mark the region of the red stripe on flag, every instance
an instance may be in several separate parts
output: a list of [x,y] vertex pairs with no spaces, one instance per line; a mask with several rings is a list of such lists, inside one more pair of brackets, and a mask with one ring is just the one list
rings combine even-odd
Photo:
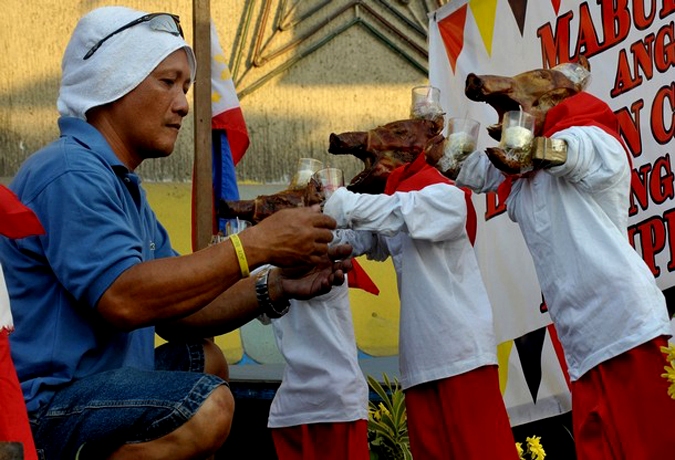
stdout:
[[215,115],[212,119],[212,130],[223,130],[226,132],[231,151],[234,164],[236,166],[245,153],[250,143],[247,127],[240,106]]

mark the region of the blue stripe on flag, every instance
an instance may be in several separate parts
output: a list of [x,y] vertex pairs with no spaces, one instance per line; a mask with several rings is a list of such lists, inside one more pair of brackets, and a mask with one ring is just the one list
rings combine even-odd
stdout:
[[[235,169],[232,157],[231,151],[226,132],[223,130],[213,130],[212,135],[213,183],[215,204],[220,200],[239,200],[239,193],[237,185]],[[218,218],[218,230],[225,233],[225,227],[226,219]]]

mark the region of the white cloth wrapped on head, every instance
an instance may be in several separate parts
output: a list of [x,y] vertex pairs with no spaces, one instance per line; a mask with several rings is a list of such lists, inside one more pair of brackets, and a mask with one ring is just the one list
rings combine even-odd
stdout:
[[564,63],[551,68],[562,73],[574,84],[577,85],[578,89],[581,91],[585,90],[589,85],[591,81],[591,74],[589,70],[578,64],[574,63]]
[[184,49],[187,55],[193,82],[196,70],[196,60],[192,49],[182,37],[162,30],[153,29],[148,22],[143,22],[130,27],[110,37],[85,61],[84,56],[101,40],[121,27],[149,13],[124,7],[102,7],[92,11],[80,19],[65,50],[62,62],[62,80],[57,105],[60,115],[86,119],[86,113],[89,109],[115,101],[130,92],[142,82],[164,59],[177,50]]

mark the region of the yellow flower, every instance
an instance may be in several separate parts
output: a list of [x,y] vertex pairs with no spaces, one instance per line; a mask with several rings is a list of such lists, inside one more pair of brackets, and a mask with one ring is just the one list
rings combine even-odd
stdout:
[[524,452],[522,448],[522,444],[520,442],[516,442],[515,444],[519,456],[519,460],[525,460],[523,457]]
[[668,389],[668,395],[673,399],[675,399],[675,370],[673,366],[665,366],[664,369],[666,372],[660,375],[664,378],[666,378],[670,385]]
[[545,458],[546,454],[540,442],[540,437],[535,436],[531,437],[527,437],[526,440],[528,446],[528,450],[531,456],[531,460],[542,460]]
[[666,359],[668,362],[675,363],[675,344],[671,343],[669,343],[668,347],[661,347],[661,351],[665,354],[667,355]]
[[672,383],[675,383],[675,370],[673,366],[664,366],[664,370],[667,372],[660,375],[667,380]]

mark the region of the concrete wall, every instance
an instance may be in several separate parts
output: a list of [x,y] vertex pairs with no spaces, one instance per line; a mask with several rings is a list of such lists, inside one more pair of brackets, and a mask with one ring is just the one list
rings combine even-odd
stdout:
[[[291,2],[269,1],[211,0],[211,13],[231,68],[236,72],[235,81],[251,137],[251,145],[238,170],[238,180],[265,183],[285,183],[291,174],[295,159],[304,156],[316,157],[344,169],[347,181],[362,168],[358,160],[328,156],[327,151],[329,133],[365,129],[408,116],[410,87],[426,83],[426,58],[419,50],[426,52],[427,11],[444,2],[422,0],[414,2],[396,0],[355,2],[346,0]],[[169,11],[180,15],[188,40],[192,42],[192,2],[187,0],[141,1],[4,0],[4,13],[0,17],[0,33],[4,62],[0,80],[0,176],[11,176],[28,155],[57,135],[55,102],[58,94],[61,56],[78,18],[93,7],[116,4],[152,11]],[[193,156],[192,117],[183,127],[175,153],[167,160],[148,162],[139,170],[146,179],[158,181],[190,181]]]
[[[329,133],[366,129],[409,116],[410,88],[426,82],[426,45],[427,13],[446,2],[430,1],[377,0],[358,2],[346,0],[293,1],[211,0],[211,14],[233,74],[252,142],[237,170],[242,198],[253,197],[258,185],[276,184],[279,190],[288,183],[298,157],[313,157],[343,169],[347,182],[361,170],[361,163],[353,157],[334,157],[327,153]],[[120,4],[148,11],[168,11],[180,15],[188,41],[192,42],[193,5],[189,0],[141,1],[3,0],[4,11],[0,18],[0,37],[5,65],[0,73],[0,178],[10,179],[26,156],[58,136],[56,102],[60,80],[60,58],[79,17],[97,6]],[[174,246],[182,253],[190,252],[190,201],[193,154],[193,121],[190,115],[184,124],[175,153],[167,159],[149,161],[139,168],[152,205],[171,235]],[[357,290],[350,291],[359,350],[377,356],[396,355],[398,340],[398,304],[392,264],[361,261],[382,291],[379,297]],[[280,361],[269,330],[254,323],[217,339],[232,364],[240,361],[245,354],[261,363]]]

